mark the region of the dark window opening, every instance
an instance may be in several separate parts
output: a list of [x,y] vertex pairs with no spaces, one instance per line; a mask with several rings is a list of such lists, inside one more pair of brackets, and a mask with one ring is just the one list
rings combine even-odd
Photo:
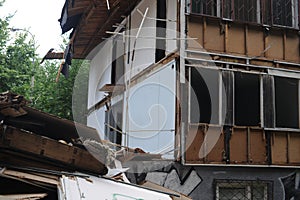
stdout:
[[115,85],[118,84],[124,84],[124,80],[125,60],[124,61],[125,55],[125,45],[123,42],[122,38],[118,37],[117,36],[114,40],[113,45],[112,56],[112,60],[111,79],[111,84]]
[[[38,199],[45,200],[58,200],[57,189],[58,188],[54,185],[48,184],[40,184],[40,188],[38,182],[32,182],[32,184],[27,183],[20,181],[8,178],[2,178],[1,176],[0,181],[0,196],[11,195],[20,195],[29,194],[27,195],[34,194],[46,194],[46,196],[42,198],[38,198]],[[13,199],[10,197],[2,197],[5,199]],[[23,197],[22,199],[32,199],[28,197],[27,198]],[[38,197],[34,198],[35,199]]]
[[295,0],[272,0],[273,18],[273,24],[281,25],[286,26],[292,27],[293,25],[293,3],[291,2]]
[[123,102],[119,102],[115,104],[110,108],[110,109],[105,112],[105,135],[106,139],[107,139],[113,143],[117,144],[121,144],[122,140],[122,119],[123,111],[122,113],[123,107]]
[[234,18],[235,20],[251,22],[257,22],[257,0],[250,0],[246,1],[236,0],[234,2]]
[[[166,39],[157,39],[156,42],[156,46],[155,61],[157,62],[164,58],[165,56],[166,43]],[[167,18],[166,13],[167,11],[166,6],[166,0],[157,0],[157,18],[160,19],[165,19]],[[166,36],[166,21],[157,20],[156,23],[157,23],[156,26],[157,27],[156,32],[156,36],[160,38],[165,38]]]
[[219,124],[219,72],[216,70],[200,68],[191,68],[191,78],[190,82],[191,86],[190,101],[190,119],[191,123],[202,123],[215,124]]
[[289,78],[275,77],[275,99],[276,127],[285,128],[299,128],[299,118],[298,113],[299,107],[298,100],[299,96],[298,91],[298,80]]
[[213,16],[217,16],[217,5],[216,0],[192,0],[192,12],[194,13],[208,15]]
[[234,84],[235,93],[234,94],[234,113],[235,125],[246,126],[260,126],[260,79],[259,75],[236,72],[234,78],[235,79]]
[[231,71],[223,71],[222,74],[222,78],[225,92],[222,95],[222,111],[224,120],[224,125],[229,125],[229,126],[233,125],[233,81],[234,73]]
[[232,0],[222,0],[222,16],[223,18],[232,19],[233,12],[232,9]]

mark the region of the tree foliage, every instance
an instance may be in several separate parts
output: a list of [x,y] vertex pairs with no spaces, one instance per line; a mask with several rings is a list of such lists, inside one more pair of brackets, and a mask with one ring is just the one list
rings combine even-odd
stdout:
[[[72,107],[72,94],[75,80],[78,73],[80,77],[76,82],[75,86],[82,93],[82,97],[74,101],[78,108],[74,109],[77,121],[84,123],[86,122],[85,114],[86,112],[87,86],[88,74],[88,64],[83,65],[81,60],[73,60],[72,66],[70,67],[69,78],[67,79],[62,76],[58,82],[55,81],[61,61],[47,61],[42,65],[39,64],[40,59],[36,52],[36,45],[34,40],[25,29],[14,34],[10,34],[11,30],[9,27],[10,19],[14,16],[9,16],[2,19],[0,17],[0,92],[9,91],[25,96],[25,98],[31,101],[31,106],[48,113],[64,118],[72,120],[73,118]],[[0,0],[0,7],[4,1]]]
[[[43,67],[40,67],[35,76],[35,82],[33,90],[34,97],[32,101],[33,106],[39,109],[44,111],[64,118],[73,120],[73,113],[76,117],[76,121],[83,123],[86,123],[87,92],[88,84],[88,74],[89,66],[82,61],[78,60],[74,60],[71,68],[70,66],[69,78],[67,79],[61,75],[59,82],[55,82],[58,70],[59,64],[58,62],[47,61]],[[76,95],[76,99],[72,99],[73,89],[74,88],[81,93]],[[72,111],[73,104],[76,106]]]

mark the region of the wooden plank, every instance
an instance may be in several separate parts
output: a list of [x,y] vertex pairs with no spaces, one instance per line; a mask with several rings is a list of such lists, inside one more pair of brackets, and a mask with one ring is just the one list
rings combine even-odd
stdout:
[[252,57],[257,56],[264,56],[263,52],[264,50],[264,36],[263,32],[261,28],[249,26],[248,29],[247,45],[248,49],[248,55]]
[[250,147],[249,158],[250,158],[249,162],[252,164],[267,164],[267,156],[266,139],[264,136],[264,131],[259,129],[250,129],[250,139],[249,137]]
[[[209,152],[209,149],[206,150],[208,150],[207,159],[207,163],[223,163],[224,153],[225,153],[224,140],[224,135],[221,127],[209,127],[207,133],[206,131],[206,136],[209,134],[211,136],[211,140],[206,140],[207,143],[213,145],[213,147]],[[216,138],[218,138],[216,144],[215,142]],[[209,148],[208,146],[207,148]]]
[[[11,127],[7,127],[5,131],[0,132],[3,138],[0,142],[0,149],[7,149],[25,153],[34,157],[36,156],[42,159],[48,160],[52,162],[58,162],[66,165],[71,166],[75,169],[89,171],[101,174],[106,173],[106,167],[99,161],[95,158],[87,151],[83,149],[73,146],[67,145],[51,139],[30,133],[16,129]],[[105,157],[105,155],[102,156]]]
[[189,129],[188,133],[186,136],[186,141],[185,146],[186,150],[185,155],[186,162],[191,162],[195,161],[200,163],[204,163],[204,159],[202,157],[200,160],[199,155],[200,147],[203,143],[204,139],[204,126],[198,127],[198,125],[191,125]]
[[145,182],[141,185],[144,186],[144,187],[160,191],[169,193],[173,194],[172,193],[177,195],[181,197],[172,197],[172,200],[192,200],[191,198],[186,196],[182,194],[172,190],[156,184],[148,181]]
[[245,54],[245,30],[243,26],[242,25],[232,24],[231,25],[230,29],[228,29],[228,46],[227,48],[228,52],[236,54]]
[[283,44],[283,40],[282,33],[278,31],[270,31],[268,38],[268,41],[265,50],[268,49],[266,52],[267,52],[266,57],[270,59],[276,59],[283,60],[283,48],[284,50]]
[[290,133],[290,140],[288,149],[289,151],[289,163],[294,164],[300,164],[300,135],[297,133]]
[[230,142],[230,159],[231,163],[236,164],[248,163],[247,162],[247,133],[246,128],[235,128],[237,127],[233,128],[232,134]]
[[189,34],[188,34],[190,38],[198,38],[195,40],[189,40],[187,41],[188,47],[193,49],[198,48],[202,46],[204,49],[204,41],[203,41],[205,30],[205,25],[196,21],[192,20],[193,21],[188,21],[188,26]]
[[8,176],[12,176],[17,178],[31,180],[45,183],[55,185],[59,185],[59,181],[58,176],[56,179],[48,178],[44,177],[40,175],[36,175],[28,173],[21,172],[12,170],[5,170],[1,172],[1,173]]
[[205,46],[205,49],[210,50],[221,52],[223,52],[225,48],[224,45],[224,34],[221,34],[220,31],[220,25],[214,21],[207,21],[207,26],[206,31],[205,38],[204,38],[206,42],[204,46]]
[[287,31],[286,35],[286,39],[285,46],[286,44],[285,51],[286,49],[285,58],[288,61],[300,62],[300,47],[299,49],[300,42],[300,38],[295,32],[291,32]]
[[287,164],[287,140],[286,133],[276,132],[275,131],[272,135],[271,152],[272,150],[272,164],[279,165],[283,164]]

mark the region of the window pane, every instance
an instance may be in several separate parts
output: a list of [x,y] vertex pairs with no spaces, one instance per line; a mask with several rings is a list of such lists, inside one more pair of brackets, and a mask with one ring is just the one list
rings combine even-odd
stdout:
[[198,68],[191,68],[191,94],[190,105],[191,105],[190,109],[191,119],[190,117],[192,123],[197,123],[202,122],[200,123],[219,124],[219,71],[210,69]]
[[298,91],[298,80],[289,78],[275,77],[275,98],[276,126],[282,128],[297,128],[299,127],[298,123],[299,119],[298,114],[298,100],[299,96]]
[[232,9],[232,1],[230,0],[223,0],[222,3],[223,3],[222,8],[222,12],[223,18],[232,19],[232,12],[233,14]]
[[234,77],[235,81],[235,85],[234,86],[235,90],[234,95],[234,105],[235,121],[235,125],[248,126],[256,126],[260,125],[260,84],[259,75],[236,72]]
[[216,0],[192,0],[192,12],[195,13],[209,15],[213,16],[217,16],[217,7]]
[[235,20],[251,22],[257,22],[257,0],[246,0],[248,1],[235,0],[234,3],[234,10]]
[[265,195],[265,186],[261,185],[262,186],[254,185],[252,188],[252,200],[263,200],[268,198]]
[[222,200],[247,200],[246,189],[247,188],[219,188],[219,199]]
[[286,26],[293,26],[293,17],[292,4],[292,0],[274,0],[272,1],[273,11],[273,24],[281,25]]

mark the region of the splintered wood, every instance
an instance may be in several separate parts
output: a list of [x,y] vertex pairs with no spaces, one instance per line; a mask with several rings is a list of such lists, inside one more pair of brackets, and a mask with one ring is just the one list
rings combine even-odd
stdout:
[[5,116],[10,116],[15,117],[19,116],[24,115],[27,113],[22,107],[23,106],[25,106],[28,102],[23,96],[19,95],[9,92],[5,92],[0,94],[0,113]]

